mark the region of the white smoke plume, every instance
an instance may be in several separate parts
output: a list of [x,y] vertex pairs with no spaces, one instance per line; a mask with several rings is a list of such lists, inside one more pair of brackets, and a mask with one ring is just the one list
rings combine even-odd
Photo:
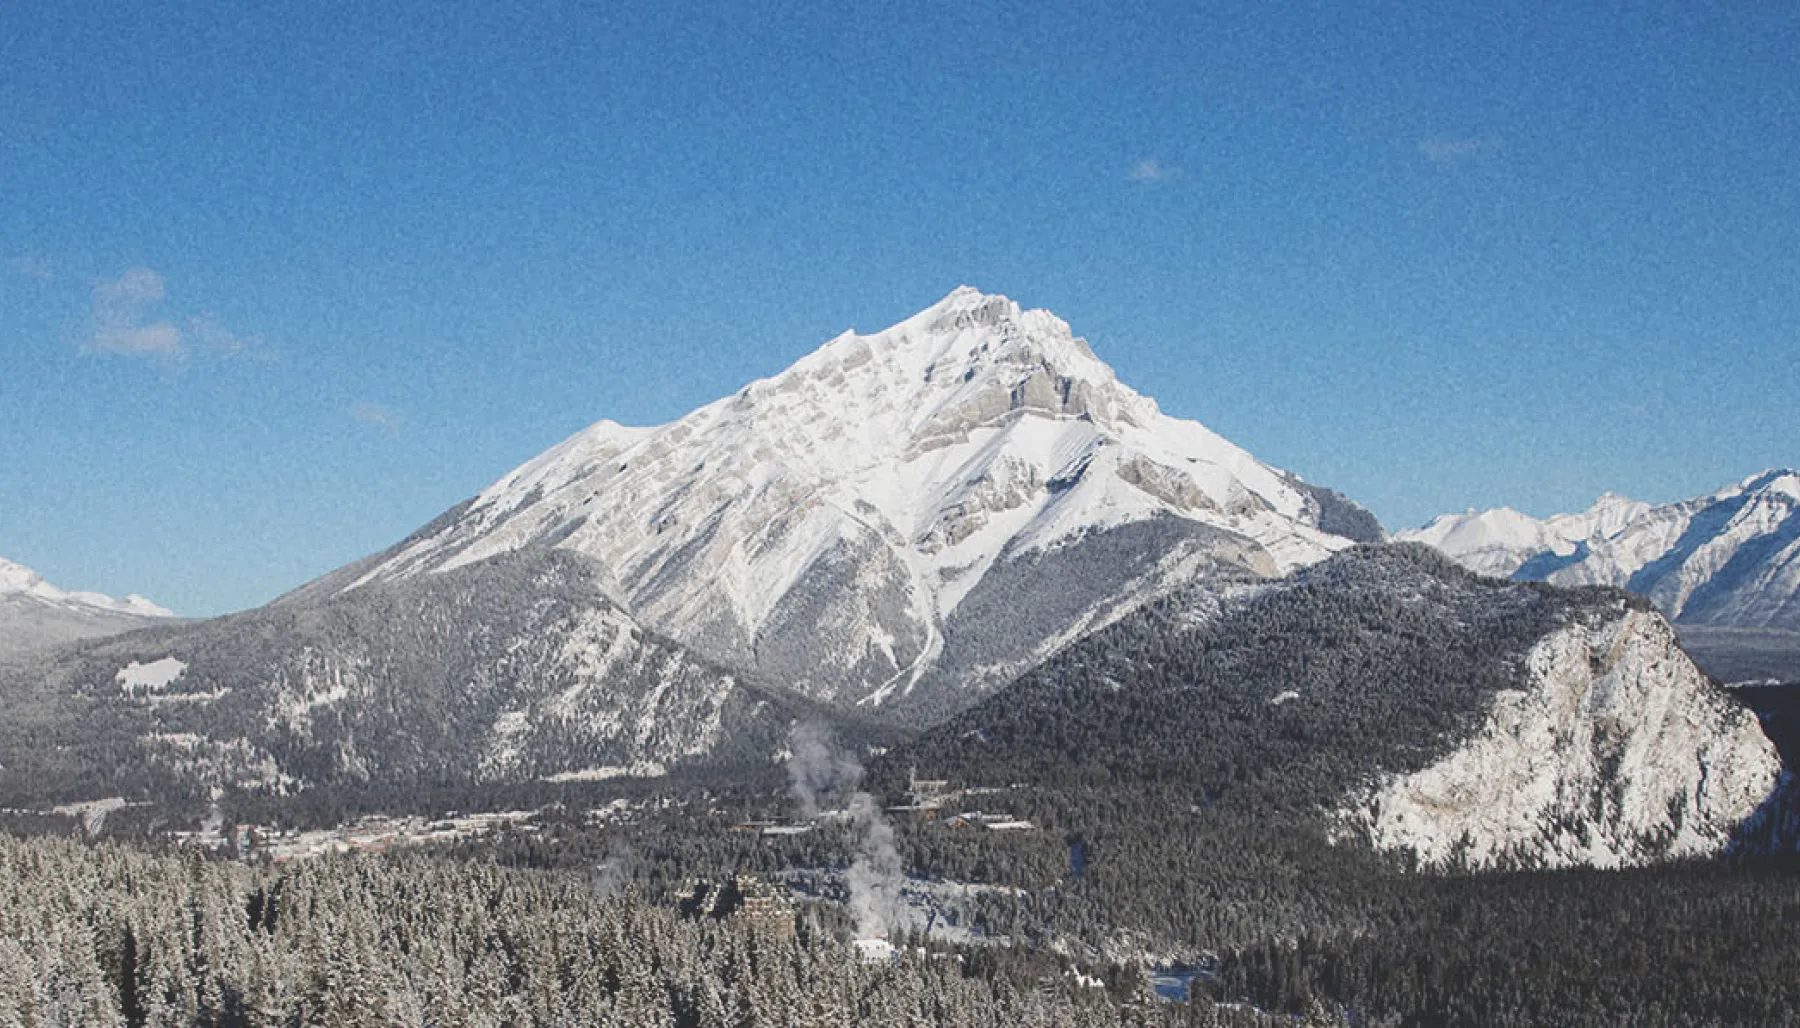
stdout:
[[799,805],[802,817],[813,818],[820,812],[820,798],[836,798],[854,788],[860,780],[863,769],[854,758],[833,743],[827,730],[818,724],[809,722],[797,726],[790,734],[788,746],[790,753],[786,768],[792,793]]
[[858,939],[885,939],[894,922],[904,875],[902,862],[894,844],[894,832],[875,800],[867,792],[858,792],[851,798],[850,809],[853,820],[853,832],[857,853],[847,875],[850,894],[850,906]]
[[834,744],[825,728],[809,723],[798,726],[790,736],[787,768],[792,792],[805,818],[818,815],[822,799],[835,799],[847,793],[854,856],[846,878],[850,894],[849,905],[859,939],[884,939],[895,922],[905,870],[895,845],[893,828],[885,819],[879,803],[866,791],[853,791],[861,780],[862,768],[855,758]]
[[601,899],[608,898],[630,882],[640,861],[637,851],[629,842],[621,842],[609,848],[607,856],[593,868],[590,877],[590,887],[595,897]]

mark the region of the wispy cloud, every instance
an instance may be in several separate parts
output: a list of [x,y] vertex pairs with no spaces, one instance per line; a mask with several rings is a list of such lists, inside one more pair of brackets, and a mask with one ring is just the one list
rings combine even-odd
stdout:
[[1130,170],[1127,177],[1133,182],[1154,183],[1167,181],[1176,174],[1176,169],[1164,165],[1157,158],[1146,158],[1136,163]]
[[348,409],[350,417],[360,423],[378,428],[390,433],[397,432],[401,424],[401,418],[393,409],[370,401],[359,400],[351,404]]
[[1418,144],[1418,151],[1430,162],[1441,165],[1451,164],[1475,154],[1498,148],[1498,141],[1492,137],[1462,138],[1440,137],[1422,140]]
[[188,335],[196,344],[221,355],[233,356],[243,353],[257,341],[227,331],[212,312],[204,312],[187,320]]
[[164,298],[164,281],[161,275],[148,268],[138,267],[127,270],[117,279],[103,280],[94,287],[92,294],[92,333],[82,346],[83,353],[105,353],[178,359],[186,354],[181,330],[168,321],[151,321],[149,313]]
[[234,356],[259,349],[259,339],[230,333],[213,313],[205,312],[184,319],[181,324],[155,315],[165,296],[165,279],[156,271],[141,266],[125,270],[118,278],[102,280],[92,288],[91,331],[80,346],[84,354],[109,354],[177,360],[185,359],[195,349],[221,356]]
[[56,270],[48,260],[35,256],[19,256],[7,260],[4,265],[8,273],[16,276],[43,281],[50,281],[56,278]]

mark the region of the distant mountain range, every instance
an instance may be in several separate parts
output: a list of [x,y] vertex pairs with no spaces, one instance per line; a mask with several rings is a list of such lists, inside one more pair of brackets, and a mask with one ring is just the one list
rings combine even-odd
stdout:
[[[1430,544],[1473,570],[1492,575],[1564,585],[1606,584],[1641,593],[1678,624],[1707,657],[1744,669],[1743,650],[1789,655],[1788,664],[1800,668],[1792,655],[1800,646],[1782,635],[1800,632],[1800,473],[1781,468],[1764,472],[1711,494],[1660,506],[1606,494],[1586,512],[1536,519],[1507,508],[1440,516],[1421,529],[1399,533],[1396,538]],[[1780,667],[1782,662],[1766,660],[1754,666]]]
[[66,591],[53,586],[34,571],[0,557],[0,660],[79,639],[111,634],[152,624],[174,617],[172,612],[135,594],[121,601],[98,593]]

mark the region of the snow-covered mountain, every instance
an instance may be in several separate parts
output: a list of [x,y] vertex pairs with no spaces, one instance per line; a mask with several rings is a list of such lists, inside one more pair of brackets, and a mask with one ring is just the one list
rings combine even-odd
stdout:
[[1173,418],[1126,385],[1058,317],[964,287],[912,318],[871,336],[845,332],[788,369],[664,426],[634,429],[603,420],[519,468],[391,550],[304,586],[291,599],[314,599],[461,567],[516,549],[549,545],[590,555],[612,574],[608,592],[639,621],[708,656],[826,702],[948,709],[962,707],[1063,644],[1178,582],[1210,570],[1245,569],[1270,577],[1321,559],[1358,538],[1380,538],[1380,525],[1347,500],[1267,465],[1195,422]]
[[64,591],[45,581],[40,575],[21,565],[0,557],[0,659],[77,639],[111,634],[140,627],[173,617],[172,612],[134,594],[122,600],[91,592]]
[[409,787],[649,777],[723,763],[768,768],[795,720],[821,717],[813,705],[748,682],[645,630],[604,597],[595,563],[574,553],[541,549],[321,602],[277,605],[227,617],[81,642],[0,671],[0,806],[39,805],[118,794],[174,802],[230,791],[283,794],[310,787]]
[[1431,544],[1470,568],[1487,574],[1566,585],[1602,584],[1623,587],[1648,596],[1669,618],[1683,623],[1741,628],[1800,630],[1800,472],[1782,469],[1764,472],[1707,496],[1658,506],[1605,495],[1587,512],[1535,519],[1506,508],[1440,516],[1421,529],[1400,533],[1396,537]]

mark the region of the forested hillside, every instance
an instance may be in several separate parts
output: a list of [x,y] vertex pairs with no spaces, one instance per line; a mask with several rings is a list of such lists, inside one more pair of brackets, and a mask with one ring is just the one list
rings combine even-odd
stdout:
[[282,604],[197,625],[171,626],[82,645],[17,669],[0,669],[0,807],[120,797],[194,811],[219,794],[279,796],[319,789],[427,792],[556,778],[653,777],[696,765],[769,766],[794,718],[826,716],[815,705],[732,674],[641,628],[606,598],[604,572],[578,553],[535,549],[455,571],[320,602]]
[[[1611,589],[1568,590],[1481,578],[1422,546],[1359,547],[1277,583],[1247,583],[1234,591],[1195,590],[1159,601],[1069,648],[992,699],[930,731],[880,765],[892,781],[909,765],[974,784],[1023,782],[1098,790],[1155,786],[1186,797],[1181,806],[1267,820],[1290,812],[1337,836],[1362,835],[1397,850],[1370,808],[1423,807],[1405,846],[1429,863],[1533,866],[1583,862],[1630,863],[1716,849],[1773,789],[1779,760],[1749,711],[1700,675],[1676,648],[1673,633],[1639,598]],[[1503,826],[1459,855],[1455,835],[1487,822]],[[1429,772],[1439,778],[1422,786],[1407,777]],[[1465,797],[1491,795],[1485,811]]]

